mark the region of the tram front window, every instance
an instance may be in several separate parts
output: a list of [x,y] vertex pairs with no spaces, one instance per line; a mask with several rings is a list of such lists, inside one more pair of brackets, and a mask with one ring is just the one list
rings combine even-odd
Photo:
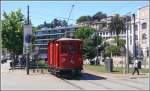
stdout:
[[63,45],[62,48],[62,53],[75,54],[77,52],[77,48],[75,46],[71,45]]

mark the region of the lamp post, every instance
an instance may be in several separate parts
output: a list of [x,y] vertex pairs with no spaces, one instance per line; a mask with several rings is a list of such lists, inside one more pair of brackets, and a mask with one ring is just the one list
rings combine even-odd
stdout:
[[31,51],[31,44],[32,30],[32,26],[30,22],[29,21],[29,5],[27,8],[27,13],[28,17],[27,15],[27,21],[25,22],[24,29],[24,54],[26,54],[26,65],[27,75],[29,75],[29,63]]
[[[126,60],[125,60],[125,73],[129,73],[129,25],[131,22],[128,24],[128,15],[130,19],[129,19],[129,21],[131,21],[131,16],[129,16],[131,14],[131,12],[129,12],[126,14],[126,17],[125,17],[125,24],[126,24],[125,30],[126,30]],[[132,29],[130,28],[130,29]],[[131,30],[130,31],[131,31]]]

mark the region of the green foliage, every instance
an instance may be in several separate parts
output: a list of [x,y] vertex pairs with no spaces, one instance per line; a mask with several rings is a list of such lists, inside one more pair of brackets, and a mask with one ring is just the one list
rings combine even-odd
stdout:
[[103,41],[102,37],[101,37],[97,35],[96,35],[92,38],[94,46],[101,45],[101,44]]
[[84,44],[83,53],[85,58],[92,59],[96,54],[96,49],[93,43],[93,41],[94,40],[90,39],[90,37],[94,32],[95,30],[91,28],[85,27],[81,27],[83,28],[79,28],[75,33],[75,38],[78,38],[83,40]]
[[47,68],[48,66],[47,62],[46,64],[44,60],[40,60],[39,62],[38,60],[38,64],[39,68]]
[[[96,72],[102,73],[106,73],[107,71],[105,66],[101,65],[102,66],[96,65],[84,65],[84,67],[83,65],[84,69]],[[124,67],[113,67],[113,71],[110,73],[115,74],[122,74],[124,71]],[[149,69],[145,69],[143,68],[138,70],[142,73],[149,73]],[[133,72],[133,68],[131,66],[129,69],[129,73],[132,73]]]
[[107,17],[107,15],[101,12],[97,12],[94,16],[93,14],[93,20],[97,20],[100,21],[102,19]]
[[83,51],[84,55],[84,58],[91,59],[95,57],[96,55],[96,47],[94,45],[92,40],[90,39],[86,39],[84,43],[84,47]]
[[96,55],[96,50],[98,49],[96,49],[99,44],[100,46],[102,42],[102,38],[100,36],[94,35],[93,35],[95,32],[95,30],[91,28],[85,27],[81,27],[83,28],[79,28],[75,33],[75,38],[77,38],[82,39],[84,43],[83,50],[84,58],[89,59],[91,59],[95,57]]
[[115,31],[118,36],[121,32],[121,31],[125,31],[125,23],[123,18],[121,17],[119,17],[121,16],[117,14],[117,15],[112,17],[111,19],[111,23],[109,24],[109,28],[111,31]]
[[107,15],[101,12],[98,12],[92,16],[86,15],[88,16],[82,16],[77,19],[77,23],[86,22],[94,21],[95,20],[100,21],[102,19],[107,17]]
[[113,16],[111,19],[111,23],[109,23],[109,29],[112,31],[116,32],[116,35],[118,36],[114,37],[114,38],[117,44],[117,46],[112,45],[111,47],[110,45],[106,51],[108,52],[106,52],[107,56],[110,56],[112,52],[112,55],[117,55],[118,53],[118,56],[121,51],[120,50],[121,48],[125,48],[125,40],[119,38],[119,34],[122,32],[125,32],[125,25],[124,18],[119,16],[120,15],[115,15],[117,16]]
[[82,16],[77,19],[77,23],[79,23],[87,21],[91,21],[92,19],[92,17],[90,16]]
[[[118,39],[119,39],[119,35],[120,33],[125,31],[125,25],[124,18],[122,17],[119,16],[121,15],[115,15],[117,16],[113,16],[111,19],[111,23],[107,24],[109,25],[109,29],[112,31],[116,32],[117,38]],[[117,40],[117,45],[119,45],[119,43]]]
[[120,47],[119,47],[115,45],[111,45],[107,47],[105,51],[106,55],[106,56],[110,57],[111,55],[112,52],[112,55],[117,55],[120,51]]
[[3,48],[7,48],[8,50],[13,52],[17,54],[18,54],[22,53],[23,45],[23,22],[24,18],[23,14],[22,14],[20,9],[16,10],[18,11],[13,11],[8,14],[5,12],[3,13],[3,17],[4,17],[2,21],[2,44]]
[[68,24],[66,20],[59,20],[55,18],[56,19],[54,19],[49,23],[48,24],[45,20],[44,24],[37,25],[39,26],[37,28],[39,29],[43,27],[52,28],[54,28],[58,26],[64,27],[62,26],[67,26]]
[[118,43],[118,47],[124,47],[126,42],[124,39],[120,39],[116,37],[114,37],[115,41]]
[[106,56],[110,57],[111,55],[112,52],[112,55],[120,55],[121,51],[120,49],[123,48],[125,48],[125,40],[121,39],[119,39],[116,37],[114,37],[115,41],[119,44],[117,45],[109,45],[106,47],[105,48],[105,52]]
[[78,38],[83,40],[88,38],[93,34],[95,30],[92,28],[87,27],[83,27],[78,29],[77,30],[75,33],[75,38]]

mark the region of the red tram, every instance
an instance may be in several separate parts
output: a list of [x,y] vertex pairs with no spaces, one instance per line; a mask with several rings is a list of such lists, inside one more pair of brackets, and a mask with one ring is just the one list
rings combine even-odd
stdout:
[[83,65],[82,48],[83,42],[79,39],[63,38],[59,38],[61,39],[57,39],[52,41],[48,43],[48,61],[49,71],[53,74],[57,75],[59,74],[60,76],[65,73],[68,72],[75,73],[75,75],[78,75],[82,72],[80,71],[84,68],[82,67]]

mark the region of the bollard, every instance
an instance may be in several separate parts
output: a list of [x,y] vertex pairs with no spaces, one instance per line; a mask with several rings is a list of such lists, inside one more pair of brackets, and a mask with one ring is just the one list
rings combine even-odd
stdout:
[[33,67],[33,73],[35,73],[35,69]]
[[41,68],[41,72],[43,75],[43,68]]

